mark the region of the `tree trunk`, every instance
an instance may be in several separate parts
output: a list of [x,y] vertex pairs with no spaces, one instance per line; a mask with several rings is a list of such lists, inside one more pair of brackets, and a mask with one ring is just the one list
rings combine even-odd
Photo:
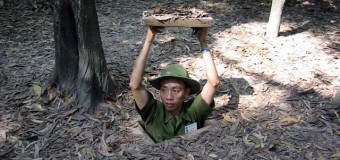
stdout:
[[54,25],[55,51],[55,73],[54,78],[55,82],[59,88],[77,96],[77,105],[90,112],[95,112],[95,107],[100,101],[106,93],[113,93],[113,89],[114,85],[107,69],[100,36],[98,20],[94,0],[54,0]]
[[277,38],[279,33],[282,10],[285,2],[285,0],[272,0],[271,12],[270,15],[269,20],[267,26],[266,36],[270,38]]

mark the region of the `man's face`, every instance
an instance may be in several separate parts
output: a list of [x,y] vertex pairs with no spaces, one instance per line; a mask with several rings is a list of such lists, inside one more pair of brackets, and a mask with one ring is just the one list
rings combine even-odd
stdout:
[[166,78],[161,81],[160,95],[161,99],[166,109],[173,112],[174,113],[178,114],[180,112],[182,104],[185,99],[189,94],[190,92],[190,88],[186,88],[185,85],[185,84],[182,80],[170,78]]

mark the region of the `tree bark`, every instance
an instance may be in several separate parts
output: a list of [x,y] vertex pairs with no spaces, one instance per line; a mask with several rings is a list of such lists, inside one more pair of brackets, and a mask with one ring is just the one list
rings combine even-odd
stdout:
[[285,1],[286,0],[272,0],[271,12],[270,15],[269,20],[267,26],[266,36],[269,38],[277,38],[279,33],[281,19],[282,11]]
[[106,65],[99,29],[98,19],[96,10],[94,0],[54,0],[54,25],[55,51],[55,73],[54,78],[55,82],[59,88],[77,96],[77,104],[87,111],[94,112],[96,106],[102,99],[105,93],[113,93],[114,84],[109,75]]

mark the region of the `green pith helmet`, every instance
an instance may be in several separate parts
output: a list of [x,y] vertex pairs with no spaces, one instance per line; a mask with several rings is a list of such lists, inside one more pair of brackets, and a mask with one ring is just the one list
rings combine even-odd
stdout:
[[186,85],[190,88],[190,93],[188,94],[194,94],[200,91],[200,84],[199,82],[195,80],[190,78],[188,73],[184,67],[178,64],[171,64],[173,65],[168,65],[167,67],[163,69],[160,76],[154,79],[152,79],[149,81],[153,87],[157,88],[155,89],[160,89],[161,85],[161,81],[165,78],[169,77],[179,79],[184,81]]

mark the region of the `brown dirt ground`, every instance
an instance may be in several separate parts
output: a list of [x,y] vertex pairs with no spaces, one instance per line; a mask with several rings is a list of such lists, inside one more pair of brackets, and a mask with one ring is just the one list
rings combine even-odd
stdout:
[[[107,101],[100,106],[95,114],[91,115],[77,112],[72,103],[75,97],[48,87],[49,79],[53,73],[54,57],[53,32],[53,18],[49,8],[18,6],[14,4],[6,4],[0,8],[0,120],[0,158],[5,159],[139,159],[327,159],[340,159],[340,111],[339,107],[340,93],[336,94],[340,89],[340,46],[339,5],[337,1],[330,5],[321,5],[308,0],[301,3],[288,3],[283,12],[280,36],[275,40],[268,40],[264,35],[270,10],[270,3],[266,2],[236,0],[219,0],[199,1],[189,0],[159,1],[129,0],[121,1],[108,0],[96,1],[103,45],[109,70],[114,79],[122,88],[117,92],[118,102]],[[210,118],[213,122],[209,128],[195,135],[177,138],[157,144],[150,144],[142,136],[133,134],[132,130],[137,127],[138,116],[133,105],[133,100],[128,90],[129,75],[134,61],[141,49],[146,29],[141,20],[141,12],[158,5],[166,5],[175,6],[186,5],[203,9],[209,12],[214,19],[214,24],[209,30],[209,45],[214,56],[221,82],[215,98],[216,108]],[[191,36],[191,28],[166,28],[163,33],[158,35],[151,51],[146,76],[155,76],[164,65],[171,63],[181,63],[190,71],[191,75],[203,84],[205,80],[205,74],[197,40]],[[154,91],[147,83],[149,89]]]

